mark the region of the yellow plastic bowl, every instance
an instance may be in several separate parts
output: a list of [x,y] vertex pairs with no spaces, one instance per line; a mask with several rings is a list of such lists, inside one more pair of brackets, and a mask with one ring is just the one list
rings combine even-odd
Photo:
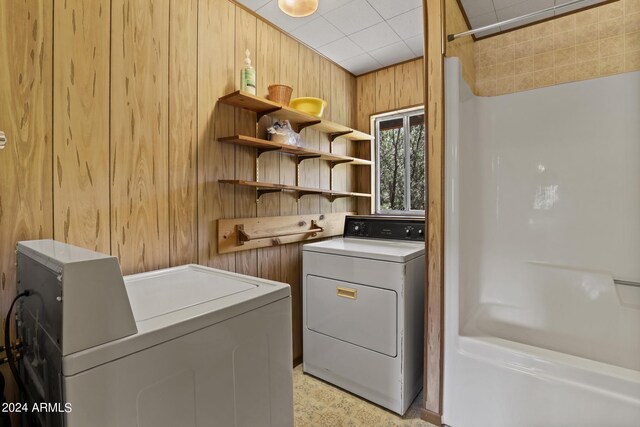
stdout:
[[318,118],[321,118],[325,109],[327,105],[327,101],[319,98],[311,97],[299,97],[291,100],[289,104],[292,108],[314,116]]

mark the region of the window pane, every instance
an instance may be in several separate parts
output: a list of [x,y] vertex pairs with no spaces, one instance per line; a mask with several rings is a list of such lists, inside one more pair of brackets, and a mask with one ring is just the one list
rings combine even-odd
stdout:
[[379,126],[379,157],[380,179],[380,208],[383,210],[404,210],[405,167],[404,136],[403,121],[402,118],[380,121]]
[[410,176],[411,210],[425,210],[425,172],[426,168],[425,161],[425,132],[424,115],[411,116],[409,121],[410,135]]

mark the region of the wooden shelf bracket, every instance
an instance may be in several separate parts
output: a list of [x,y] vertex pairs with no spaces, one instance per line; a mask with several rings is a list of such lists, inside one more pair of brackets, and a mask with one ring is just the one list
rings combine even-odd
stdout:
[[329,161],[329,165],[332,170],[336,165],[342,164],[349,163],[353,162],[350,160],[338,160],[334,161]]
[[280,192],[283,190],[281,189],[280,189],[260,188],[259,187],[256,191],[256,201],[259,201],[260,197],[265,194],[276,192]]
[[304,122],[296,124],[292,123],[293,126],[297,127],[297,132],[300,133],[304,128],[316,125],[322,122],[320,121],[322,120],[311,120],[313,121]]
[[270,114],[275,112],[281,110],[281,107],[277,108],[278,107],[273,107],[275,108],[259,111],[261,112],[256,112],[256,122],[257,122],[263,117]]
[[325,195],[330,202],[334,202],[336,199],[341,198],[350,197],[349,195],[345,194],[335,194],[327,193],[329,194],[325,194]]
[[314,154],[310,155],[297,155],[297,163],[299,164],[303,162],[305,160],[317,158],[319,158],[322,156],[319,154]]
[[353,133],[353,130],[349,130],[347,131],[337,132],[329,133],[328,135],[331,142],[333,142],[336,138]]

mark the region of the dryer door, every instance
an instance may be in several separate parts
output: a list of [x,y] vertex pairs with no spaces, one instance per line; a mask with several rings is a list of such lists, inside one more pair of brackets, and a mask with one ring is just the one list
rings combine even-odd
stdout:
[[306,321],[308,329],[362,347],[393,357],[397,356],[397,295],[395,291],[308,275],[306,285]]

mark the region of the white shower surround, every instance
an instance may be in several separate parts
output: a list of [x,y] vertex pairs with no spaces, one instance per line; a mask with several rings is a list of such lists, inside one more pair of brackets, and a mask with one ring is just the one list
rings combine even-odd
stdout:
[[490,98],[474,97],[461,76],[459,60],[450,57],[445,64],[446,143],[445,270],[445,344],[443,422],[453,427],[596,426],[637,426],[640,419],[640,288],[613,284],[615,279],[640,282],[640,73],[631,73]]

